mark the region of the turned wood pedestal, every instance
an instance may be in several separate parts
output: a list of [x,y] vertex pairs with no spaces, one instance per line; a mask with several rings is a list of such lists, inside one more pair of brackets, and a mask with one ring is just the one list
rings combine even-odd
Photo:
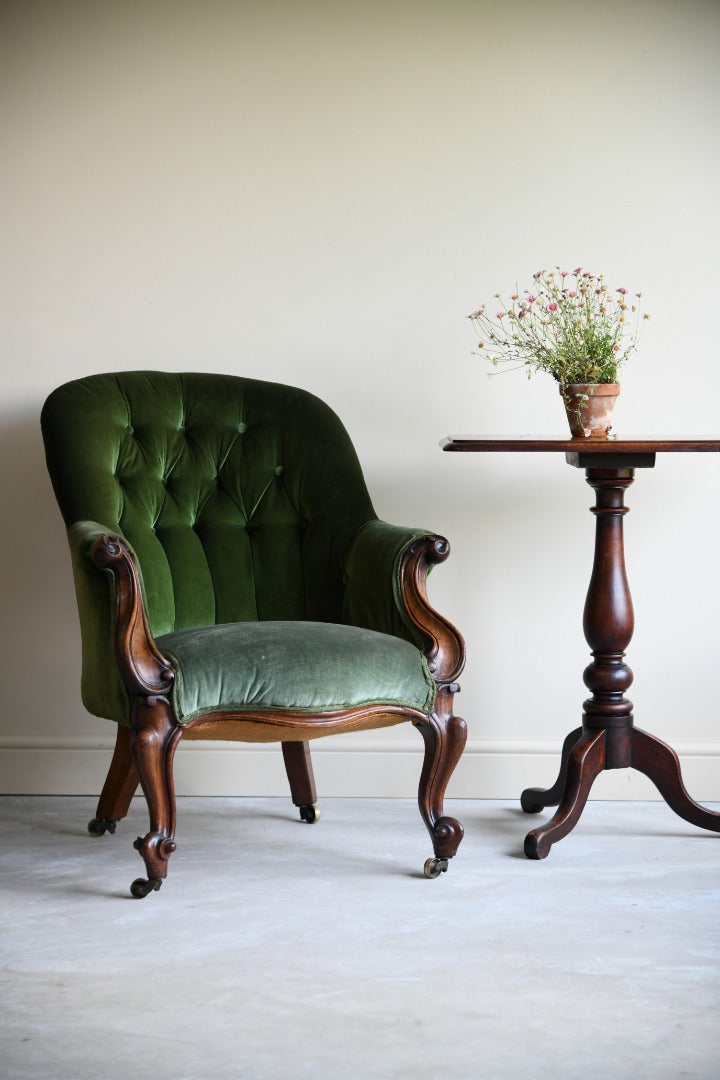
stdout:
[[570,732],[564,741],[558,778],[550,789],[529,788],[522,792],[521,807],[531,815],[549,806],[558,806],[552,819],[527,834],[524,847],[527,857],[540,860],[548,855],[552,844],[566,836],[578,821],[596,777],[605,769],[634,768],[649,776],[673,811],[690,823],[720,833],[720,814],[706,809],[691,799],[683,784],[678,757],[670,747],[655,736],[634,727],[632,702],[624,695],[634,676],[624,659],[634,628],[634,613],[626,575],[623,539],[624,497],[637,468],[654,468],[657,452],[720,452],[720,439],[632,439],[494,438],[450,436],[440,444],[446,452],[564,452],[568,465],[585,470],[588,484],[596,491],[596,505],[591,509],[596,518],[594,562],[584,610],[583,627],[593,658],[582,676],[591,695],[583,704],[582,726]]

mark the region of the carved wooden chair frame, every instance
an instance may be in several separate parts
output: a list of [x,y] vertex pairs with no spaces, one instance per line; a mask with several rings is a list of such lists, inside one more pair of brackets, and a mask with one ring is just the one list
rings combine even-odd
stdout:
[[462,839],[464,830],[460,822],[444,813],[443,802],[447,784],[466,742],[466,722],[453,714],[453,700],[465,659],[464,641],[456,629],[428,603],[425,581],[431,566],[447,559],[450,544],[441,536],[427,535],[410,544],[399,565],[399,594],[407,615],[421,636],[425,658],[436,686],[435,708],[431,714],[398,706],[369,705],[338,712],[301,713],[292,711],[221,713],[209,712],[183,725],[178,723],[169,698],[174,678],[172,666],[156,645],[149,629],[138,569],[133,552],[121,537],[106,535],[92,543],[88,553],[97,567],[111,570],[114,582],[114,648],[118,667],[131,702],[131,726],[119,725],[113,759],[89,831],[96,836],[115,831],[117,822],[125,817],[138,786],[142,787],[149,810],[149,831],[133,844],[144,860],[147,876],[133,881],[130,892],[138,898],[159,889],[167,874],[169,856],[175,851],[176,812],[173,772],[174,753],[181,739],[237,739],[233,728],[242,724],[246,741],[247,724],[263,725],[262,741],[280,740],[294,806],[298,806],[301,818],[310,823],[317,821],[316,792],[308,744],[308,738],[395,724],[407,719],[418,729],[424,740],[424,757],[419,784],[418,806],[431,838],[434,855],[425,862],[424,874],[433,879],[446,870]]

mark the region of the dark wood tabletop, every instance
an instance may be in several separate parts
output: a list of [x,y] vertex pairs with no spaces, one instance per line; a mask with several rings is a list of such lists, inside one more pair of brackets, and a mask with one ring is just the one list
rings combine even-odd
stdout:
[[515,436],[495,435],[449,435],[439,443],[444,451],[457,452],[579,452],[593,454],[624,454],[666,452],[720,452],[720,436],[610,436],[606,438],[573,438],[566,436],[532,435]]

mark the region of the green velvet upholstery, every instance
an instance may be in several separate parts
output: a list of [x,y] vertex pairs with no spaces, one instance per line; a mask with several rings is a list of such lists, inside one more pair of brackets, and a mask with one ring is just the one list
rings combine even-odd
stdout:
[[245,709],[265,711],[286,710],[301,712],[336,711],[377,703],[409,707],[426,713],[432,710],[435,694],[433,681],[420,651],[405,641],[375,631],[331,623],[266,621],[220,625],[161,636],[156,643],[176,671],[172,702],[176,719],[183,724],[210,711],[236,713]]
[[[132,546],[139,564],[150,630],[176,666],[175,707],[185,720],[203,709],[234,705],[331,708],[367,700],[406,704],[430,712],[434,690],[415,633],[398,598],[398,568],[404,552],[425,531],[393,527],[376,519],[351,441],[336,415],[317,397],[295,388],[235,376],[142,371],[91,376],[65,384],[49,395],[41,419],[49,472],[67,528],[75,577],[83,647],[82,697],[90,712],[129,725],[130,705],[115,662],[111,637],[113,601],[112,573],[99,570],[87,554],[92,543],[103,534],[121,535]],[[261,680],[262,655],[273,658]]]

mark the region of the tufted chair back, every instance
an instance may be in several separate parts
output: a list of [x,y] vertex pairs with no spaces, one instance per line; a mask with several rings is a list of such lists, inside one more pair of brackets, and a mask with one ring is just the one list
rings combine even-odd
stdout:
[[[326,404],[301,389],[229,375],[132,372],[89,376],[61,386],[50,395],[43,410],[42,422],[49,472],[66,526],[92,521],[122,535],[134,548],[143,578],[150,628],[153,635],[235,621],[308,619],[342,623],[345,559],[351,541],[363,524],[375,517],[355,451],[341,422]],[[105,657],[95,655],[98,626],[107,627],[107,598],[75,565],[85,658],[83,683],[85,704],[94,712],[108,716],[103,677],[118,682],[108,644]]]
[[150,629],[155,636],[186,628],[257,619],[309,619],[342,622],[344,551],[363,522],[375,517],[352,444],[340,421],[322,401],[300,389],[227,375],[129,372],[124,374],[96,375],[63,385],[48,398],[42,417],[50,474],[66,524],[91,520],[117,531],[134,547],[146,585]]

